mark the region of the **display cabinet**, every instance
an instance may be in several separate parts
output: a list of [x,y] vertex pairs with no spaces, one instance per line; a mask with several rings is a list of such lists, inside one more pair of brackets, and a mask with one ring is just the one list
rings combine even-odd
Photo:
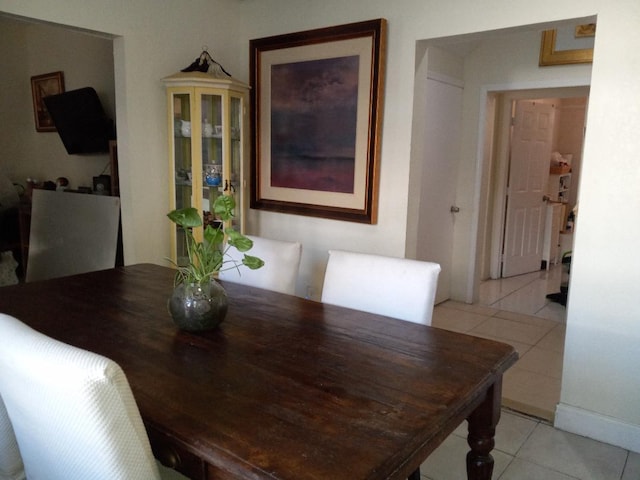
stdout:
[[[202,72],[181,72],[162,79],[167,88],[170,169],[170,209],[194,207],[201,213],[205,225],[221,226],[211,208],[218,195],[233,195],[236,203],[232,226],[239,231],[244,232],[245,210],[248,204],[245,181],[245,170],[248,164],[248,98],[249,86],[226,75],[219,76]],[[187,256],[184,234],[168,221],[172,228],[172,259],[180,265],[185,263]],[[202,240],[202,227],[193,232],[197,240]]]

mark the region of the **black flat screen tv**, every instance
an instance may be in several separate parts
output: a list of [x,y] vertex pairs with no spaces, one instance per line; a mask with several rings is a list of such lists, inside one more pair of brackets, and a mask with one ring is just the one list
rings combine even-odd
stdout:
[[45,97],[43,99],[68,154],[82,154],[105,153],[109,151],[109,140],[115,139],[114,122],[106,116],[96,91],[91,87],[83,88]]

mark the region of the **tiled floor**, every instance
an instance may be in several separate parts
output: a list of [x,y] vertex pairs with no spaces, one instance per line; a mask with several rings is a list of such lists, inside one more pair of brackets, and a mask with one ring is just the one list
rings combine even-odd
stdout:
[[559,401],[565,330],[565,307],[546,298],[547,293],[559,292],[563,268],[559,265],[552,269],[500,280],[482,282],[480,289],[480,303],[472,305],[449,301],[437,306],[434,311],[433,326],[462,332],[511,344],[518,351],[520,359],[505,375],[503,387],[503,405],[552,422],[556,405]]
[[[439,327],[501,341],[513,345],[519,353],[520,359],[505,375],[503,386],[503,413],[496,432],[496,446],[492,453],[495,461],[493,480],[640,480],[640,454],[555,429],[552,424],[555,405],[559,402],[565,327],[565,307],[546,299],[546,294],[558,292],[563,268],[557,265],[548,272],[543,271],[502,280],[482,282],[479,305],[469,305],[449,301],[434,308],[433,325]],[[466,441],[466,421],[435,451],[421,467],[422,478],[432,480],[457,480],[466,478],[465,458],[468,447]]]
[[[555,429],[546,422],[509,411],[504,409],[496,432],[496,445],[492,453],[494,463],[493,480],[636,480],[640,478],[640,455],[623,449]],[[421,476],[423,480],[458,480],[466,478],[465,456],[468,449],[466,438],[466,421],[442,443],[421,466]]]

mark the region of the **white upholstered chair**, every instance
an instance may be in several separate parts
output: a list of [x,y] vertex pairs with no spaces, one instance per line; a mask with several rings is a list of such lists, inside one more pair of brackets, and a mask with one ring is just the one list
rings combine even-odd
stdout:
[[228,254],[240,267],[235,268],[229,264],[224,264],[224,270],[219,271],[219,278],[224,281],[228,281],[293,295],[295,294],[296,283],[301,255],[302,247],[299,242],[292,242],[269,239],[255,236],[247,235],[253,242],[253,248],[247,254],[261,258],[265,263],[263,267],[256,270],[252,270],[241,265],[244,253],[239,252],[233,247],[229,247]]
[[69,480],[78,479],[107,480],[160,479],[159,468],[153,456],[147,435],[130,387],[122,369],[110,359],[63,343],[39,333],[13,317],[0,313],[1,346],[0,351],[0,391],[17,440],[28,479]]
[[0,394],[0,480],[25,480],[25,473],[22,460],[11,422],[10,421],[3,401]]
[[430,325],[432,316],[440,267],[437,263],[336,250],[330,250],[323,286],[321,301],[327,303],[378,314],[416,323]]
[[36,189],[33,191],[29,251],[25,281],[29,282],[111,268],[115,267],[120,209],[120,198],[100,195],[61,192]]

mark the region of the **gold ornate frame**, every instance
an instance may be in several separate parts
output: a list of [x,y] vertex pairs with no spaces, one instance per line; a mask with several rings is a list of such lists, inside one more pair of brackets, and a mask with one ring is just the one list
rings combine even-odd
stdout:
[[549,66],[571,64],[592,63],[593,59],[593,48],[585,49],[556,50],[556,41],[557,29],[547,30],[542,33],[542,38],[539,62],[539,66]]
[[48,73],[31,77],[32,96],[36,130],[39,132],[55,132],[56,128],[50,115],[46,108],[42,99],[47,96],[62,93],[64,92],[64,78],[62,70],[56,72]]

